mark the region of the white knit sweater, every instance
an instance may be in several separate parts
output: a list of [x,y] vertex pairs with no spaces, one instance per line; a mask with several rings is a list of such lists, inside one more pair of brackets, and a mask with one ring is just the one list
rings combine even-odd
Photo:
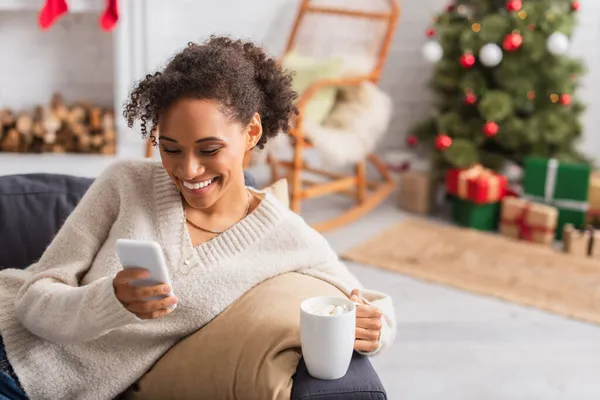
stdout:
[[[201,328],[253,286],[273,276],[290,271],[306,273],[328,281],[349,293],[352,288],[361,286],[340,261],[325,239],[268,193],[255,210],[235,226],[206,243],[193,247],[187,232],[179,191],[157,161],[117,161],[97,178],[60,230],[39,261],[25,270],[10,269],[0,272],[0,331],[6,347],[8,357],[26,392],[33,399],[112,399],[141,377],[166,351],[183,338]],[[179,305],[173,312],[164,318],[143,321],[124,308],[115,296],[112,280],[121,267],[115,253],[115,241],[120,238],[127,238],[158,241],[163,247]],[[389,296],[363,288],[363,294],[384,312],[384,327],[380,351],[392,342],[395,334],[394,312]],[[182,261],[182,253],[193,256],[193,262],[186,266]]]

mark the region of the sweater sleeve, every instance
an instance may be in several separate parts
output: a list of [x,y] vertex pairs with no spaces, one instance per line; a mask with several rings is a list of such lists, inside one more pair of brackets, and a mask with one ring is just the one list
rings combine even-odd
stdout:
[[64,344],[82,343],[99,337],[118,327],[131,323],[143,321],[123,307],[116,297],[112,281],[112,277],[108,276],[81,287],[79,282],[88,270],[107,237],[120,209],[120,199],[117,181],[124,165],[116,162],[94,181],[47,248],[39,261],[26,269],[30,276],[24,283],[17,294],[15,301],[15,312],[21,324],[35,335],[54,342]]
[[373,356],[380,354],[394,342],[396,333],[396,326],[395,313],[391,297],[383,293],[365,288],[359,281],[337,257],[337,255],[332,254],[330,260],[313,268],[305,269],[298,272],[304,273],[329,282],[335,285],[348,296],[353,289],[360,289],[361,293],[369,304],[380,309],[382,313],[382,328],[379,346],[375,351],[369,352],[358,352],[362,355]]

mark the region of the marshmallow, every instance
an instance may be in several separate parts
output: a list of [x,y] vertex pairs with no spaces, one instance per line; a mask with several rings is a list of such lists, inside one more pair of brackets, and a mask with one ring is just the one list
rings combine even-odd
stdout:
[[328,304],[330,305],[326,305],[319,307],[315,307],[309,311],[313,314],[320,316],[334,316],[346,313],[350,311],[350,308],[346,305],[334,305]]

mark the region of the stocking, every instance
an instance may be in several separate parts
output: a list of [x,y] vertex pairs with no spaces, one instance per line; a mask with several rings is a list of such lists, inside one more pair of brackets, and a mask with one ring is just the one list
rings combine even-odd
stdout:
[[118,0],[106,0],[106,8],[100,19],[100,25],[103,30],[108,31],[112,30],[116,24],[118,20],[119,16],[118,7]]
[[39,17],[39,24],[42,29],[47,29],[62,15],[68,11],[68,6],[65,0],[46,0],[45,4],[40,12]]

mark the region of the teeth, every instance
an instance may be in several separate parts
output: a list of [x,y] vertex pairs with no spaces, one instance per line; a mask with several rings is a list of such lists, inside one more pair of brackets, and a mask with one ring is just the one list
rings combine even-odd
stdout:
[[205,187],[209,185],[213,182],[215,178],[208,180],[202,182],[194,183],[183,181],[183,185],[187,188],[191,190],[197,190]]

